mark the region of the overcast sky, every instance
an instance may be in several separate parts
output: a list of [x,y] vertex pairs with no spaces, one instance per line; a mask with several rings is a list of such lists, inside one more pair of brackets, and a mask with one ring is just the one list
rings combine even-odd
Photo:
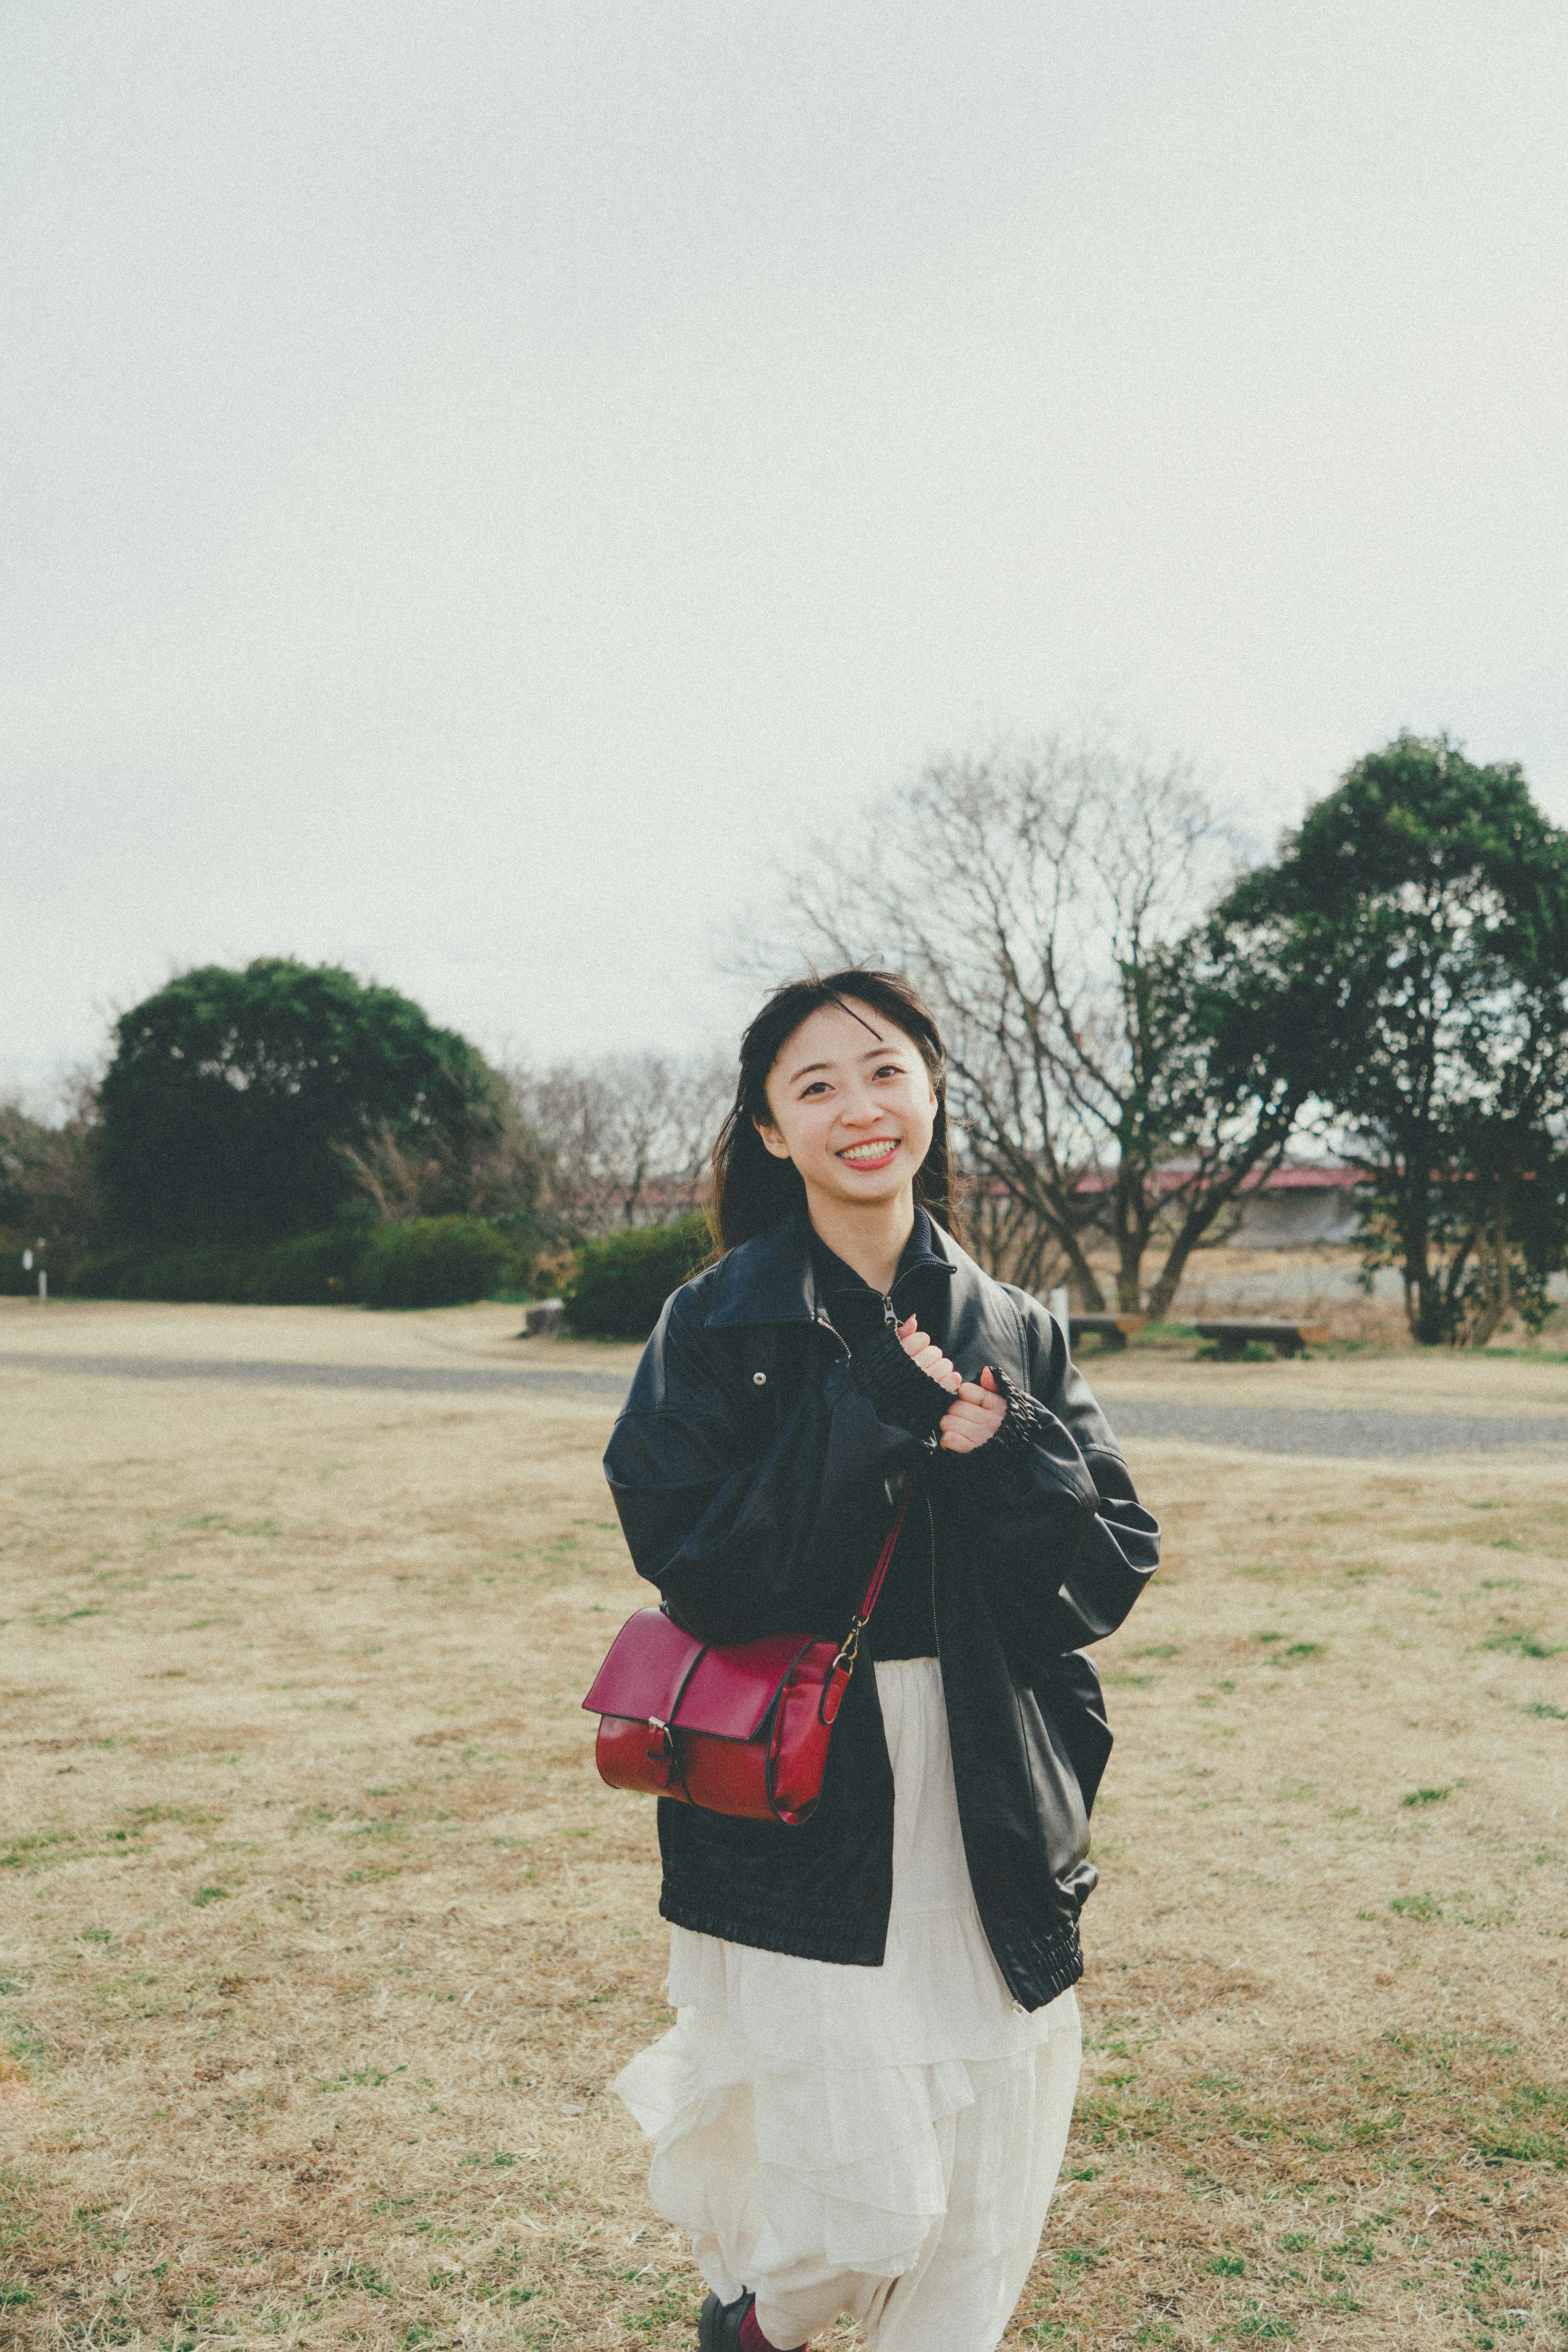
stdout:
[[1568,822],[1568,14],[1558,0],[11,0],[0,18],[0,1083],[37,1088],[101,1046],[106,1021],[184,964],[288,951],[397,984],[486,1046],[542,1057],[727,1034],[737,1003],[714,958],[779,853],[945,750],[1107,706],[1146,741],[1185,749],[1266,841],[1360,752],[1404,727],[1452,730],[1478,758],[1520,758],[1546,808]]

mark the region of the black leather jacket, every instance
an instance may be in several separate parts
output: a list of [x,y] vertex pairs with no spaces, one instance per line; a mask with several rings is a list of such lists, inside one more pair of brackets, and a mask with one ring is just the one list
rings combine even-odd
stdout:
[[[989,1278],[950,1237],[934,1229],[936,1249],[953,1269],[944,1349],[967,1380],[988,1365],[1009,1384],[1005,1428],[971,1457],[936,1452],[935,1428],[947,1398],[904,1356],[892,1331],[851,1357],[819,1302],[804,1216],[733,1251],[671,1297],[643,1356],[604,1462],[634,1563],[689,1629],[721,1643],[786,1629],[841,1637],[906,1472],[921,1465],[914,1510],[928,1513],[935,1610],[960,1823],[979,1916],[1005,1981],[1026,2011],[1053,1999],[1082,1974],[1077,1916],[1098,1875],[1088,1860],[1088,1813],[1112,1744],[1096,1672],[1080,1650],[1122,1622],[1157,1562],[1158,1533],[1057,1325],[1034,1298]],[[800,1828],[742,1821],[660,1801],[664,1916],[741,1944],[841,1963],[877,1967],[883,1958],[892,1885],[893,1785],[872,1669],[856,1674],[839,1718],[820,1806]]]

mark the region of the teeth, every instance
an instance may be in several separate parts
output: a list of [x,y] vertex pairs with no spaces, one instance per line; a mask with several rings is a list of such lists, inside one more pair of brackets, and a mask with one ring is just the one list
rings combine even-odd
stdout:
[[848,1148],[838,1155],[842,1159],[852,1161],[882,1157],[896,1148],[896,1139],[883,1139],[873,1144]]

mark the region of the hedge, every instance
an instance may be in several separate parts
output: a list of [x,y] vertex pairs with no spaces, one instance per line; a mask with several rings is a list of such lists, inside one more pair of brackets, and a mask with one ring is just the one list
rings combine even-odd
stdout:
[[363,1244],[363,1234],[347,1226],[277,1244],[256,1252],[257,1263],[248,1295],[256,1303],[308,1305],[339,1303],[354,1296],[356,1259]]
[[514,1246],[494,1227],[479,1218],[453,1216],[380,1226],[368,1237],[354,1264],[356,1295],[369,1307],[415,1307],[460,1304],[481,1298],[498,1286],[503,1270],[515,1263]]
[[[36,1295],[37,1288],[37,1271],[23,1267],[23,1250],[17,1248],[0,1251],[0,1296]],[[57,1275],[51,1277],[51,1287],[57,1287]]]
[[562,1292],[570,1328],[584,1335],[643,1339],[651,1333],[668,1297],[705,1264],[714,1253],[707,1218],[698,1213],[666,1224],[632,1229],[583,1244],[578,1252],[575,1271]]
[[477,1218],[448,1217],[366,1229],[350,1224],[266,1246],[127,1244],[90,1254],[78,1261],[61,1287],[79,1296],[191,1303],[314,1305],[350,1302],[388,1308],[468,1303],[489,1295],[506,1276],[520,1286],[526,1279],[528,1256],[493,1226]]
[[224,1303],[247,1300],[263,1253],[259,1250],[219,1244],[166,1245],[129,1244],[86,1254],[74,1268],[68,1286],[73,1295],[183,1303]]

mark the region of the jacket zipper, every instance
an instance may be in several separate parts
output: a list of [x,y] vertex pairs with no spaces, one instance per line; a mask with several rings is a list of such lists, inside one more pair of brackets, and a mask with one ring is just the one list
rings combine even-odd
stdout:
[[[938,1662],[940,1665],[940,1639],[936,1622],[936,1575],[935,1551],[935,1528],[929,1496],[923,1493],[920,1498],[926,1517],[933,1630]],[[899,1321],[890,1291],[882,1297],[885,1326],[896,1330]]]
[[[936,1644],[938,1665],[941,1669],[941,1645],[937,1610],[936,1570],[935,1541],[935,1524],[929,1494],[923,1493],[920,1498],[924,1505],[927,1526],[933,1636]],[[1010,1997],[1012,2012],[1023,2017],[1029,2013],[1014,1990],[999,1956],[993,1948],[993,1956]],[[897,1320],[890,1295],[883,1295],[884,1318],[888,1325],[896,1328]]]
[[[926,1516],[934,1638],[936,1642],[938,1662],[940,1664],[940,1641],[936,1620],[936,1586],[935,1548],[935,1528],[929,1496],[923,1494],[921,1499]],[[830,1321],[825,1309],[818,1308],[816,1318],[817,1324],[831,1334],[847,1357],[852,1353],[842,1336]],[[890,1293],[880,1294],[885,1328],[897,1329],[899,1319]],[[914,1475],[913,1467],[906,1476]]]
[[[939,1668],[941,1664],[941,1647],[937,1616],[936,1570],[935,1543],[935,1525],[929,1495],[923,1493],[921,1496],[926,1517],[929,1556],[933,1633]],[[1029,2013],[1014,1990],[999,1956],[992,1947],[993,1956],[1010,1997],[1013,2013],[1021,2017]],[[896,1329],[899,1319],[890,1293],[881,1295],[885,1326]],[[849,1354],[849,1350],[841,1337],[828,1321],[825,1313],[820,1310],[820,1319]]]
[[[934,1521],[928,1495],[921,1496],[926,1516],[934,1637],[937,1644],[937,1657],[940,1664],[940,1643],[936,1626],[936,1593]],[[891,1290],[882,1297],[885,1327],[896,1331],[900,1319],[894,1307]],[[896,1277],[893,1288],[898,1286]],[[913,1467],[908,1475],[914,1475]]]

